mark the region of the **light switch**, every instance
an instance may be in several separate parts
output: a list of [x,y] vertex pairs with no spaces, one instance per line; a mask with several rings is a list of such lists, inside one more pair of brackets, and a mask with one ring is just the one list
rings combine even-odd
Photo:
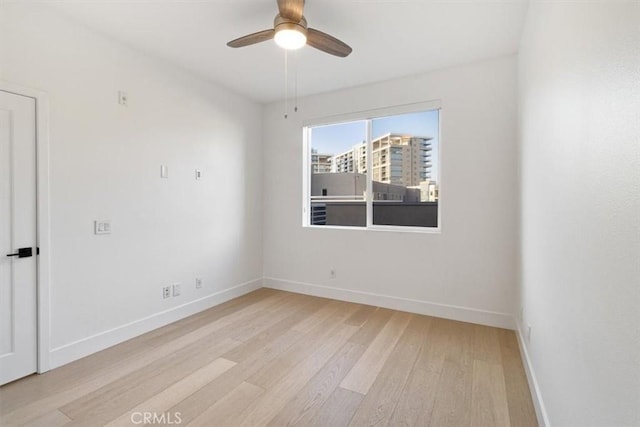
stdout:
[[111,234],[111,227],[110,220],[98,220],[94,221],[94,234],[98,235],[101,234]]
[[163,178],[168,178],[168,166],[164,165],[161,165],[160,170],[160,177]]
[[202,179],[201,178],[202,176],[202,172],[200,170],[196,169],[195,172],[195,176],[196,180]]
[[127,106],[128,104],[128,97],[126,93],[122,91],[119,91],[118,94],[118,100],[120,105]]

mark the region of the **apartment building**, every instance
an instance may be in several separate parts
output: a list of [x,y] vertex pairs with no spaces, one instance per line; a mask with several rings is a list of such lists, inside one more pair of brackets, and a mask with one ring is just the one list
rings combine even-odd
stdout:
[[364,142],[353,146],[350,150],[333,156],[331,172],[338,173],[366,173],[367,169],[366,150],[366,145]]
[[[431,157],[432,145],[430,141],[434,138],[388,133],[372,141],[373,180],[383,183],[405,186],[419,186],[421,182],[431,179]],[[333,156],[331,163],[331,172],[338,173],[367,173],[366,143],[361,143],[342,153]],[[314,155],[312,153],[312,164],[315,165]]]
[[419,186],[421,182],[431,179],[431,153],[432,149],[430,137],[421,137],[388,133],[372,141],[373,180],[380,182],[406,186]]
[[318,153],[317,149],[312,149],[311,158],[311,172],[315,174],[320,173],[327,173],[331,172],[331,168],[332,162],[331,163],[332,155],[328,154]]

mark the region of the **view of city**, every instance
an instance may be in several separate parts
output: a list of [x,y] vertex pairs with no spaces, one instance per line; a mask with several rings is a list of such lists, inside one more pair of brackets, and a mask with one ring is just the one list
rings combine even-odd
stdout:
[[[403,226],[438,227],[438,183],[438,138],[439,110],[428,111],[371,119],[372,138],[370,154],[367,147],[367,121],[348,122],[311,128],[311,147],[310,170],[311,176],[310,225],[366,226],[367,179],[371,173],[372,191],[373,224]],[[368,171],[367,157],[371,155],[371,171]]]

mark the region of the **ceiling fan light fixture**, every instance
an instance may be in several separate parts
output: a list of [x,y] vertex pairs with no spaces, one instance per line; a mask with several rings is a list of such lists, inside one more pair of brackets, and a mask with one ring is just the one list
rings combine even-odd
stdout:
[[304,46],[307,41],[306,29],[299,25],[291,23],[285,23],[278,25],[275,29],[275,34],[274,39],[277,45],[287,50],[295,50]]
[[330,35],[309,27],[303,12],[305,0],[277,0],[278,12],[273,21],[273,28],[260,31],[229,41],[227,45],[232,48],[239,48],[252,45],[274,39],[277,45],[287,50],[300,49],[303,45],[308,45],[323,52],[339,57],[345,57],[352,53],[352,48],[340,40]]

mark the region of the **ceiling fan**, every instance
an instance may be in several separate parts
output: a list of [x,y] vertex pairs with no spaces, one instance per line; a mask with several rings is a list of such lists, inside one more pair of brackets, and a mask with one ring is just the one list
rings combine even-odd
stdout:
[[343,42],[330,35],[312,28],[308,28],[306,19],[303,15],[304,0],[277,0],[279,13],[274,20],[274,28],[258,32],[241,37],[227,43],[228,47],[237,48],[247,46],[269,40],[273,38],[278,45],[288,50],[297,49],[307,44],[326,53],[340,57],[346,57],[352,52],[352,48]]

